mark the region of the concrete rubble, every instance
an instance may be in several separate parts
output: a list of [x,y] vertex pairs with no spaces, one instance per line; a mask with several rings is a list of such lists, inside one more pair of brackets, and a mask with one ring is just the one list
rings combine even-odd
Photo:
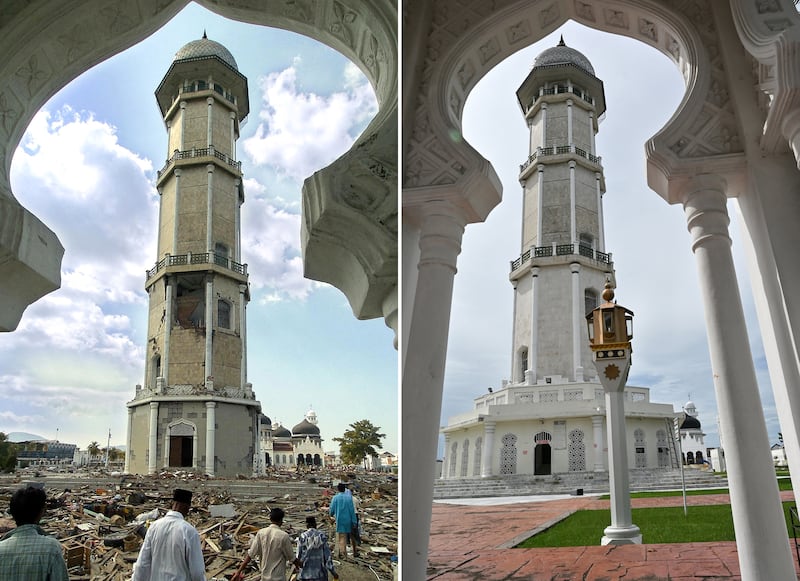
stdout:
[[[339,481],[351,484],[360,503],[359,515],[364,535],[356,558],[351,554],[343,560],[334,559],[340,578],[352,581],[389,581],[395,578],[398,531],[397,477],[383,473],[321,469],[310,473],[274,472],[267,477],[226,479],[210,478],[190,472],[165,472],[151,476],[141,476],[95,473],[45,475],[29,473],[0,478],[0,536],[15,526],[7,511],[11,496],[18,487],[30,484],[44,487],[48,497],[48,509],[40,525],[61,542],[72,581],[121,581],[129,579],[148,524],[168,511],[173,488],[184,488],[194,491],[192,509],[187,520],[200,532],[208,580],[222,581],[231,577],[241,562],[255,532],[269,524],[268,514],[273,507],[281,507],[286,513],[284,528],[294,540],[305,528],[305,516],[316,515],[319,528],[328,534],[332,546],[335,541],[335,529],[328,515],[328,506]],[[252,568],[246,580],[258,579],[258,572]]]

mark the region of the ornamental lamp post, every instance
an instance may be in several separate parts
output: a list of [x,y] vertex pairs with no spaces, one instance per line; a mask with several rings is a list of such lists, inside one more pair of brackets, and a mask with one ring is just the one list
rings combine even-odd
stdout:
[[586,316],[588,327],[589,342],[594,364],[605,393],[609,465],[609,476],[611,503],[611,525],[604,530],[600,545],[642,544],[642,536],[639,527],[632,524],[624,406],[624,390],[630,367],[632,350],[631,343],[632,336],[633,312],[613,302],[614,291],[609,280],[601,296],[605,301]]

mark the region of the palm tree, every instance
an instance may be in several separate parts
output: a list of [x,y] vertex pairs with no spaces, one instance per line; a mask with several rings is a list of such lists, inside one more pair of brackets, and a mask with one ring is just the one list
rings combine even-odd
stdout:
[[87,450],[90,456],[90,460],[92,460],[101,453],[100,447],[97,441],[93,441],[88,445]]

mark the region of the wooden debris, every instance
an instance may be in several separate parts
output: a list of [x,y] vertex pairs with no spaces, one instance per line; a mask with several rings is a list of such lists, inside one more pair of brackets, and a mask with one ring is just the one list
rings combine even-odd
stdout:
[[[348,482],[360,501],[359,513],[363,530],[362,545],[358,555],[336,563],[341,577],[353,581],[391,581],[395,577],[392,561],[397,559],[397,478],[384,474],[359,472],[345,473],[322,469],[309,474],[276,471],[263,478],[214,479],[190,472],[165,472],[152,476],[90,474],[46,475],[35,480],[43,483],[48,496],[48,508],[41,526],[61,541],[72,581],[121,581],[129,579],[149,522],[167,512],[174,487],[193,490],[192,509],[187,519],[200,533],[207,577],[225,581],[236,571],[256,532],[269,524],[269,509],[280,506],[286,513],[284,528],[294,541],[305,528],[305,516],[316,516],[319,528],[327,533],[332,546],[335,542],[335,531],[327,512],[338,481]],[[3,514],[14,491],[28,480],[0,475],[0,524],[9,530],[15,524]],[[258,574],[251,572],[244,579],[258,579]]]

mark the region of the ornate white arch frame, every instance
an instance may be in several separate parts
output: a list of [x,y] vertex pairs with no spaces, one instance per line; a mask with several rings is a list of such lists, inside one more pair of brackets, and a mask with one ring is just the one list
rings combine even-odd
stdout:
[[[306,180],[303,189],[302,246],[305,276],[335,285],[346,295],[356,317],[364,320],[381,316],[397,332],[397,123],[398,49],[396,5],[389,0],[303,0],[267,2],[236,0],[197,0],[200,4],[226,17],[245,22],[276,27],[303,34],[334,48],[360,67],[374,87],[380,111],[347,153]],[[26,306],[60,286],[60,263],[64,251],[56,234],[20,204],[9,187],[9,171],[14,151],[33,116],[53,94],[95,64],[135,44],[159,28],[185,6],[189,0],[9,0],[0,11],[0,175],[0,331],[15,330]]]
[[[790,0],[551,0],[468,3],[457,0],[408,0],[404,6],[404,32],[403,125],[403,362],[402,415],[404,464],[416,466],[413,478],[403,479],[403,569],[413,576],[425,573],[433,475],[453,281],[465,225],[484,220],[501,199],[501,186],[492,166],[462,138],[461,117],[468,93],[493,66],[572,19],[593,28],[637,39],[659,50],[675,63],[687,83],[685,97],[673,117],[646,145],[648,183],[667,203],[684,205],[703,290],[710,349],[726,453],[743,459],[763,456],[768,444],[764,422],[748,425],[743,412],[761,406],[730,251],[726,198],[736,198],[746,229],[762,333],[768,345],[769,368],[783,432],[792,432],[795,463],[800,469],[800,397],[787,387],[800,381],[797,347],[800,327],[800,262],[790,256],[800,243],[795,223],[800,216],[799,187],[800,125],[798,15]],[[763,495],[754,475],[772,470],[739,462],[728,477],[736,492],[733,509],[743,578],[792,576],[784,531],[773,529],[771,542],[748,519],[760,510]],[[771,497],[778,497],[767,477],[764,481]]]

